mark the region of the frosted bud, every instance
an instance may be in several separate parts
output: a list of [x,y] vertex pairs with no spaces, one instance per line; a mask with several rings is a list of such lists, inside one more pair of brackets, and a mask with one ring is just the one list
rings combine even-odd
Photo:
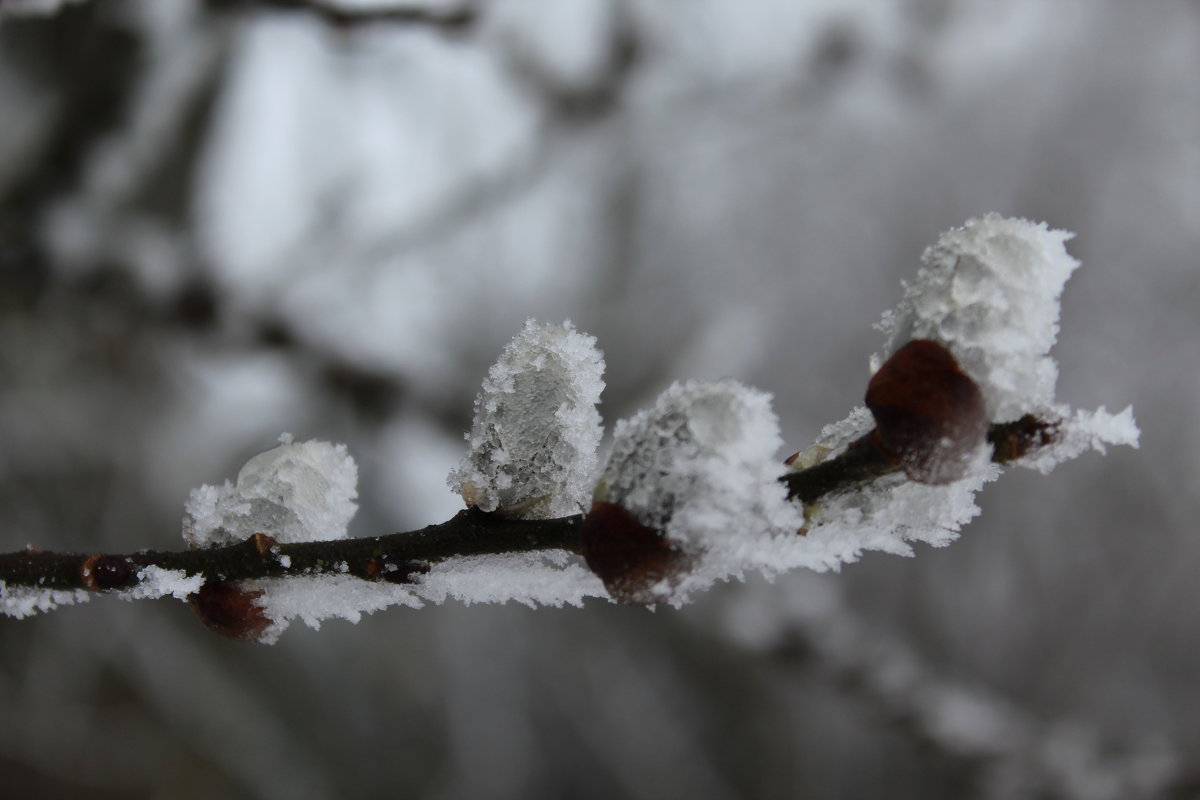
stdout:
[[931,340],[915,339],[896,351],[875,373],[868,385],[865,402],[876,421],[874,440],[888,456],[898,463],[912,480],[930,484],[946,484],[965,477],[979,458],[988,430],[983,397],[976,383],[962,371],[946,348]]
[[185,508],[183,535],[189,546],[195,548],[223,545],[242,540],[256,533],[264,533],[281,543],[346,538],[348,525],[357,509],[357,466],[344,445],[312,440],[297,444],[285,433],[280,446],[251,458],[240,470],[235,485],[203,486],[192,491]]
[[530,318],[490,370],[476,399],[473,426],[467,436],[469,451],[447,480],[452,489],[462,495],[468,505],[521,518],[546,518],[566,516],[581,511],[588,500],[597,463],[596,451],[602,435],[601,418],[596,408],[602,391],[604,362],[593,337],[576,331],[569,321],[559,325],[540,324]]
[[273,641],[271,630],[274,622],[265,612],[260,602],[264,595],[263,591],[224,581],[207,581],[195,592],[187,596],[188,600],[196,616],[208,629],[232,639],[242,641],[258,641],[266,643]]
[[1064,243],[1074,235],[1069,232],[1049,229],[1046,224],[988,214],[944,233],[922,256],[923,265],[914,283],[905,286],[905,296],[896,310],[885,315],[880,327],[889,337],[885,355],[891,355],[912,339],[930,339],[943,344],[982,390],[991,422],[1008,422],[1053,406],[1058,367],[1048,354],[1057,337],[1062,289],[1079,262],[1066,252]]
[[[785,468],[774,458],[781,440],[768,395],[733,381],[707,382],[675,383],[660,396],[653,407],[617,424],[613,449],[596,490],[593,509],[584,522],[584,550],[589,563],[617,599],[644,602],[682,599],[683,594],[750,567],[757,544],[775,534],[793,535],[804,524],[801,506],[787,501],[785,487],[777,480]],[[666,547],[653,546],[642,531],[633,536],[630,520],[662,535]],[[632,519],[627,521],[612,512],[612,505],[624,510]],[[653,561],[643,564],[642,554]]]

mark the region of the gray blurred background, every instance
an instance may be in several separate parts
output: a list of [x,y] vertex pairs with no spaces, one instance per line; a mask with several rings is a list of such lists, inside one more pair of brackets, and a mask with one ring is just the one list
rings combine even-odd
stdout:
[[445,487],[482,374],[526,317],[575,321],[607,354],[606,422],[628,415],[676,378],[733,376],[773,393],[789,447],[799,450],[861,399],[879,319],[939,231],[991,210],[1077,231],[1069,249],[1084,263],[1066,289],[1059,347],[1061,399],[1081,407],[1135,405],[1143,447],[1084,457],[1049,476],[1014,472],[980,496],[983,513],[954,545],[906,559],[874,554],[834,575],[799,574],[720,587],[683,610],[444,605],[289,631],[274,648],[228,642],[206,631],[175,601],[127,604],[107,598],[26,621],[0,619],[0,798],[127,798],[1135,798],[1200,796],[1200,539],[1200,377],[1200,6],[1193,0],[463,0],[358,3],[108,0],[0,20],[0,552],[26,546],[90,551],[180,547],[181,506],[191,486],[222,481],[284,431],[348,443],[361,471],[356,536],[409,529],[448,518],[460,503]]

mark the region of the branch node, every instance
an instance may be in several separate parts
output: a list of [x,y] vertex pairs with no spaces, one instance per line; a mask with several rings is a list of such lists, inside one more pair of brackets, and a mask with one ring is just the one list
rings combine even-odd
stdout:
[[93,554],[86,559],[80,569],[80,575],[83,586],[90,591],[105,591],[132,587],[137,581],[138,569],[128,559],[118,556],[99,554]]
[[274,554],[277,550],[278,543],[275,538],[263,533],[256,533],[250,538],[254,546],[260,556],[266,557]]

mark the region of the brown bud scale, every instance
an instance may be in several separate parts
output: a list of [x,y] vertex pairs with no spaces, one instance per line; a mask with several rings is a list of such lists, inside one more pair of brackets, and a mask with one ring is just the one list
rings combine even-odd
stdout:
[[977,384],[961,368],[950,352],[939,343],[929,340],[913,340],[896,351],[870,379],[865,400],[878,425],[873,437],[882,450],[904,469],[909,478],[920,483],[943,484],[957,480],[966,474],[972,457],[984,442],[988,428],[985,400]]
[[668,540],[662,532],[641,523],[626,509],[610,502],[596,502],[584,519],[580,531],[583,555],[589,568],[602,580],[613,599],[623,603],[648,604],[667,600],[670,584],[687,570],[691,559],[682,549]]
[[241,641],[259,641],[271,622],[257,601],[262,595],[261,591],[247,590],[236,584],[224,581],[207,581],[199,590],[188,597],[189,604],[197,617],[207,628],[226,637]]

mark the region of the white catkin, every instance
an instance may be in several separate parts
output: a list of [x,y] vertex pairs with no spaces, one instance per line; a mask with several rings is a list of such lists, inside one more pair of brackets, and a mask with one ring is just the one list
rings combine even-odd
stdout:
[[596,451],[603,433],[597,406],[603,386],[604,360],[592,337],[575,330],[569,321],[560,325],[540,324],[530,319],[491,368],[476,401],[474,423],[466,437],[470,446],[459,467],[452,471],[447,482],[471,506],[525,518],[559,517],[581,512],[590,496],[597,462]]

